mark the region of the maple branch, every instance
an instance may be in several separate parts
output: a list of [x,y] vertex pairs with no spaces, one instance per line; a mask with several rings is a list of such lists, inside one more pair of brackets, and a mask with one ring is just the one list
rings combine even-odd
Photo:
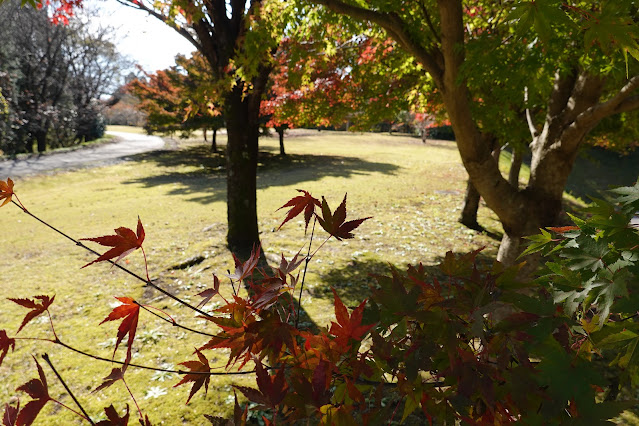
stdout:
[[53,400],[57,403],[70,410],[86,420],[92,425],[95,425],[88,414],[79,402],[75,396],[61,376],[55,368],[49,357],[48,353],[43,353],[42,357],[52,370],[67,392],[82,412],[84,416],[62,403],[56,400]]
[[221,336],[208,333],[190,328],[179,323],[172,318],[169,319],[155,312],[148,307],[139,303],[133,299],[133,303],[134,303],[146,311],[164,321],[168,322],[174,326],[191,332],[209,337],[221,337]]
[[[120,365],[126,365],[137,368],[147,370],[171,373],[182,375],[190,374],[216,376],[233,375],[248,375],[256,373],[256,370],[246,371],[219,372],[191,371],[177,370],[154,367],[120,361],[95,355],[73,347],[59,340],[37,339],[38,340],[46,340],[52,343],[57,344],[67,349],[93,359],[110,363],[114,363]],[[273,369],[273,367],[269,367],[266,369]],[[224,367],[215,367],[219,369]],[[19,338],[23,340],[27,338]]]
[[54,327],[51,315],[48,309],[46,311],[49,318],[50,323],[52,330],[53,333],[55,338],[58,339],[58,337]]
[[[132,276],[147,285],[155,289],[166,296],[176,301],[186,307],[206,317],[210,317],[210,315],[167,291],[153,283],[150,279],[146,279],[123,266],[111,260],[106,260],[107,262]],[[13,203],[25,213],[51,229],[71,241],[76,245],[100,257],[101,254],[58,229],[36,216],[12,200]]]
[[317,216],[315,216],[314,219],[307,255],[305,261],[305,266],[302,281],[300,287],[297,316],[295,322],[295,328],[298,329],[298,326],[301,309],[301,305],[302,293],[305,281],[306,274],[311,257],[310,258],[310,253],[313,240],[315,227],[317,220]]

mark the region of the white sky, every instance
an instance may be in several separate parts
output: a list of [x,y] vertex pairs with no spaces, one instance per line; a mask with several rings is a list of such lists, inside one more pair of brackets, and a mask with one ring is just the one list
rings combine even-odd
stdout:
[[116,44],[120,52],[142,66],[146,72],[154,72],[158,70],[165,69],[174,64],[174,57],[180,53],[188,56],[195,48],[181,36],[173,30],[155,18],[135,9],[121,5],[115,0],[86,0],[84,3],[85,7],[99,9],[99,24],[112,26],[118,29]]

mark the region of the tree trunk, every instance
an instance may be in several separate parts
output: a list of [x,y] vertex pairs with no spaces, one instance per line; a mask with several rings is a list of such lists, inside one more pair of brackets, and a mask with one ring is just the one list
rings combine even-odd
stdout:
[[35,137],[37,144],[37,149],[39,153],[42,153],[46,151],[46,139],[47,133],[48,132],[40,130],[42,131],[38,131],[35,133]]
[[225,103],[228,138],[226,155],[227,169],[227,211],[228,227],[227,242],[229,249],[241,259],[247,259],[253,246],[260,244],[258,229],[256,193],[256,179],[259,129],[259,102],[252,101],[255,94],[247,96],[243,91],[242,85],[237,85],[229,94]]
[[286,131],[282,128],[278,128],[277,131],[277,132],[279,136],[279,142],[280,154],[281,156],[285,156],[286,155],[284,145],[284,131]]
[[467,186],[461,215],[459,222],[471,229],[478,230],[483,230],[483,229],[477,220],[477,215],[480,199],[480,195],[479,193],[469,178],[467,181]]
[[203,133],[203,137],[205,142],[208,142],[207,137],[207,129],[205,128],[202,129]]
[[[477,217],[479,205],[481,197],[480,194],[469,178],[467,181],[467,185],[463,207],[459,222],[471,229],[479,231],[483,231],[484,229],[478,222]],[[498,144],[492,153],[493,158],[499,165],[499,159],[501,152],[501,148]]]
[[510,167],[508,180],[511,185],[515,188],[519,189],[519,177],[521,168],[523,161],[523,154],[519,151],[513,150],[511,161],[511,165]]
[[217,129],[215,128],[211,131],[213,131],[212,138],[212,143],[211,148],[214,153],[217,153],[218,151],[216,141]]

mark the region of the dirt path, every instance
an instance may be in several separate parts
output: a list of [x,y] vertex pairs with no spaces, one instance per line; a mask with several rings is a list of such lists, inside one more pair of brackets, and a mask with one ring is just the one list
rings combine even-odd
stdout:
[[3,180],[9,177],[13,178],[88,167],[93,167],[113,164],[125,160],[127,156],[163,148],[165,144],[160,137],[121,132],[106,132],[118,138],[116,142],[64,152],[41,155],[36,155],[23,159],[0,161],[0,179]]

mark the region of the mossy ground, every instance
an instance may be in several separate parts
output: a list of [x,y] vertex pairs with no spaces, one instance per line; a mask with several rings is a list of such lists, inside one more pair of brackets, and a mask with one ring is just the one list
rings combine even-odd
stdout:
[[[281,252],[290,258],[307,244],[302,220],[292,221],[276,232],[286,212],[276,210],[303,188],[317,197],[324,195],[334,210],[348,192],[348,218],[373,216],[357,230],[354,240],[328,242],[309,266],[302,303],[313,321],[320,325],[328,325],[333,317],[331,287],[335,287],[348,305],[354,305],[367,296],[370,274],[387,272],[389,263],[403,268],[408,263],[436,264],[447,251],[466,252],[482,247],[487,258],[495,256],[501,226],[494,214],[482,206],[478,218],[489,234],[469,230],[457,222],[464,195],[466,176],[454,142],[430,141],[426,144],[415,138],[377,134],[305,133],[286,139],[287,157],[279,157],[277,138],[262,138],[258,186],[259,222],[263,247],[272,265]],[[135,156],[132,161],[112,166],[17,180],[15,190],[30,211],[76,238],[109,234],[118,226],[135,227],[138,214],[145,226],[150,275],[160,286],[197,305],[199,299],[195,294],[212,284],[212,273],[220,275],[233,268],[232,256],[225,247],[226,223],[224,154],[215,154],[200,140],[184,140],[169,144],[174,148]],[[0,237],[0,288],[4,297],[32,297],[40,294],[57,295],[51,310],[59,339],[73,346],[104,357],[112,357],[118,322],[99,324],[115,306],[113,296],[129,296],[167,311],[182,324],[212,332],[211,327],[188,310],[105,263],[80,268],[95,258],[10,205],[0,210],[3,231]],[[103,407],[113,404],[121,412],[126,404],[136,410],[121,383],[95,394],[89,394],[113,368],[107,363],[94,361],[49,343],[21,340],[0,368],[0,403],[18,395],[13,389],[37,375],[31,355],[47,353],[92,417],[100,418]],[[179,377],[132,369],[127,372],[127,383],[154,424],[207,424],[201,414],[230,415],[233,404],[232,384],[252,385],[251,376],[214,376],[208,394],[198,393],[186,407],[190,385],[172,389]],[[168,367],[193,358],[193,348],[205,344],[206,338],[185,332],[142,312],[134,349],[136,363]],[[13,335],[27,310],[6,300],[0,304],[0,327]],[[50,403],[36,424],[57,425],[79,424],[77,418]],[[26,326],[20,337],[52,337],[44,315]],[[72,405],[72,401],[45,365],[52,396]],[[126,266],[143,275],[141,252],[128,255]],[[195,255],[204,255],[206,260],[185,270],[171,267]],[[215,365],[225,366],[228,351],[206,352]],[[322,232],[317,232],[315,247],[324,239]],[[218,144],[224,147],[225,135],[218,135]],[[229,285],[223,285],[226,297],[232,292]],[[116,352],[117,359],[123,358],[123,347]],[[29,399],[22,393],[22,404]]]

